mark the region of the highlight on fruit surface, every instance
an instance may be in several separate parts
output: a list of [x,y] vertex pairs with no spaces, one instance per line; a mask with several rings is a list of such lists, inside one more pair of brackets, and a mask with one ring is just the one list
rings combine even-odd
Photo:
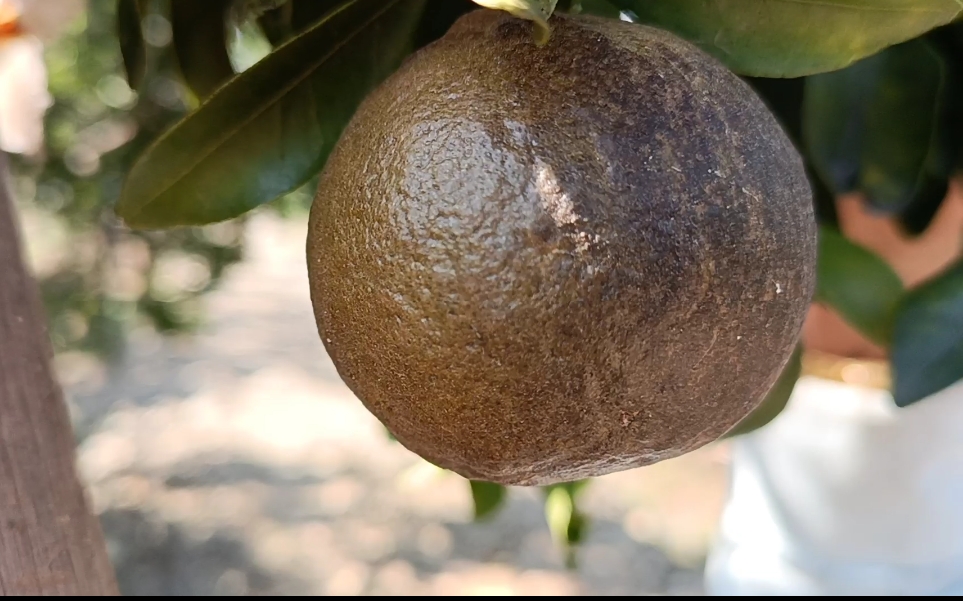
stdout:
[[566,482],[646,465],[697,449],[722,436],[757,407],[792,356],[814,287],[817,239],[811,192],[801,159],[780,125],[748,85],[704,52],[666,31],[609,19],[555,15],[551,40],[542,48],[532,45],[528,25],[502,12],[477,10],[461,18],[445,36],[417,53],[361,104],[323,170],[311,215],[307,249],[312,301],[321,338],[343,380],[400,443],[429,461],[474,480],[527,486]]

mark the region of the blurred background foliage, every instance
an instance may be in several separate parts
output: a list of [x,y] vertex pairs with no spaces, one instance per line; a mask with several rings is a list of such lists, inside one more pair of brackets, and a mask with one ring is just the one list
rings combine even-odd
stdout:
[[[143,28],[150,68],[139,95],[126,84],[116,30],[116,0],[90,0],[88,12],[71,26],[67,34],[46,49],[50,91],[56,101],[46,117],[46,148],[41,156],[16,159],[13,167],[15,188],[25,216],[28,243],[47,307],[55,351],[83,350],[109,360],[122,356],[126,332],[143,324],[165,333],[188,333],[203,323],[199,297],[216,286],[227,268],[242,259],[244,219],[202,228],[185,228],[161,232],[132,231],[122,226],[113,211],[124,177],[137,155],[171,124],[189,111],[198,102],[181,82],[171,48],[171,28],[164,2],[147,2]],[[232,29],[231,56],[236,71],[245,69],[271,49],[258,30],[241,21]],[[311,197],[308,186],[272,204],[269,209],[290,215],[306,212]],[[43,235],[28,235],[38,229]]]

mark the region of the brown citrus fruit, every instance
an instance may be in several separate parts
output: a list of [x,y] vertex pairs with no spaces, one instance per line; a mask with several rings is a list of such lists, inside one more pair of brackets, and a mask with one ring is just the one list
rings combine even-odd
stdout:
[[443,38],[415,54],[362,104],[325,167],[311,215],[308,250],[312,300],[321,337],[343,380],[404,446],[428,460],[470,478],[519,485],[544,484],[595,476],[654,463],[695,449],[718,438],[758,405],[793,352],[814,286],[816,232],[810,190],[800,157],[770,112],[746,84],[701,50],[663,31],[624,22],[587,17],[555,16],[551,41],[544,48],[534,45],[530,24],[500,12],[480,10],[462,17]]

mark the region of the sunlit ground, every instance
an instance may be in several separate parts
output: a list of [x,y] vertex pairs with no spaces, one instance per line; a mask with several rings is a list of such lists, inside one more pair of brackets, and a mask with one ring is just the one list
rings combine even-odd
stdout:
[[[509,505],[489,523],[472,524],[472,505],[465,480],[430,466],[388,439],[383,430],[340,381],[317,336],[310,307],[303,252],[304,220],[284,221],[264,213],[250,224],[247,260],[228,274],[223,288],[207,297],[207,327],[195,338],[162,340],[150,332],[135,332],[126,361],[112,370],[83,355],[61,355],[57,365],[69,395],[80,441],[79,465],[102,520],[123,591],[127,594],[693,594],[701,591],[701,563],[717,519],[725,486],[725,448],[717,447],[663,464],[596,480],[585,493],[583,507],[594,520],[575,572],[567,571],[546,526],[538,490],[513,489]],[[32,252],[37,265],[55,248],[39,230],[44,222],[27,214],[28,239],[39,241]],[[170,278],[191,278],[190,265],[171,266]]]

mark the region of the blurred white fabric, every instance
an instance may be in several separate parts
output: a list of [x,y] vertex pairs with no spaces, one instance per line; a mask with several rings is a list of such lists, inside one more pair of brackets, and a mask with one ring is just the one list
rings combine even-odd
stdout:
[[39,153],[43,146],[43,117],[53,101],[48,91],[46,70],[43,54],[43,42],[53,40],[64,32],[65,28],[79,16],[86,6],[86,0],[0,0],[0,44],[0,150],[11,153],[31,155]]
[[706,588],[713,595],[963,595],[963,382],[905,409],[896,408],[888,392],[807,377],[801,379],[786,411],[764,429],[733,441],[731,488],[717,540],[706,568]]
[[31,155],[39,152],[43,145],[43,119],[47,109],[52,105],[52,99],[47,88],[47,79],[43,56],[43,45],[35,36],[23,35],[0,41],[0,149],[10,153]]
[[11,2],[19,4],[21,13],[20,20],[24,30],[40,39],[43,43],[48,43],[60,37],[66,30],[84,11],[87,5],[87,0],[0,0],[0,2]]

